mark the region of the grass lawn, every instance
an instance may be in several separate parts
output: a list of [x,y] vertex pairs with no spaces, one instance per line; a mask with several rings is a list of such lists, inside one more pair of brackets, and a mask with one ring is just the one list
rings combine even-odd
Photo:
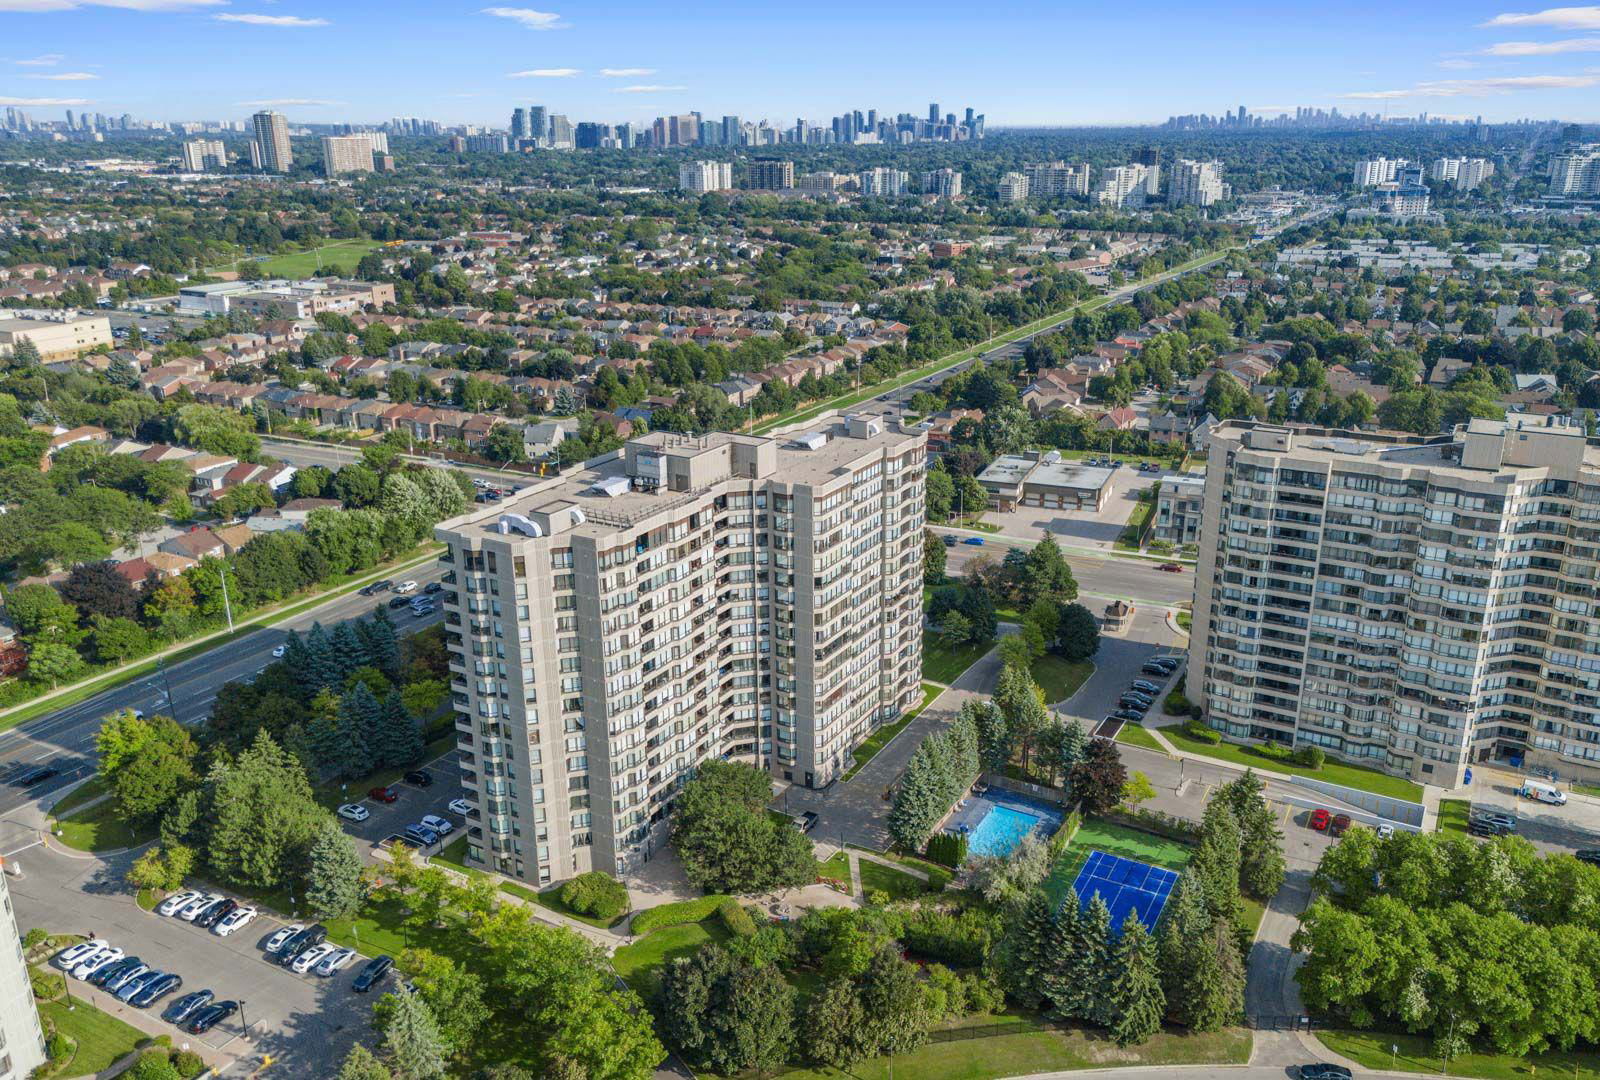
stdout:
[[1043,689],[1046,702],[1052,704],[1064,701],[1071,697],[1096,669],[1092,661],[1070,661],[1053,654],[1048,654],[1032,662],[1031,669],[1033,679]]
[[338,268],[341,273],[353,273],[364,255],[380,246],[377,241],[349,239],[333,242],[308,251],[271,257],[258,264],[263,274],[269,277],[303,278],[312,275],[318,268],[318,259],[323,269]]
[[1139,551],[1140,543],[1155,506],[1155,498],[1142,498],[1136,504],[1124,528],[1115,543],[1117,549],[1125,551]]
[[1267,906],[1262,902],[1247,896],[1241,896],[1244,912],[1243,926],[1249,931],[1252,938],[1257,934]]
[[857,859],[864,893],[869,897],[876,892],[887,893],[893,900],[914,899],[930,891],[936,891],[931,882],[925,882],[907,873],[864,859]]
[[[1331,1050],[1373,1070],[1431,1073],[1444,1072],[1442,1060],[1432,1053],[1432,1040],[1428,1035],[1340,1030],[1316,1031],[1315,1036]],[[1473,1053],[1449,1061],[1448,1075],[1455,1077],[1475,1077],[1487,1080],[1528,1080],[1536,1075],[1594,1080],[1600,1077],[1600,1055],[1592,1052],[1553,1052],[1521,1058],[1485,1053]],[[1399,1046],[1399,1055],[1391,1056],[1391,1046]]]
[[338,945],[356,948],[366,956],[386,954],[396,957],[409,945],[426,948],[464,964],[473,964],[476,947],[466,935],[453,930],[427,926],[409,929],[404,924],[405,898],[381,890],[373,899],[368,901],[355,918],[325,919],[330,941]]
[[1194,850],[1184,843],[1117,824],[1087,817],[1045,881],[1045,887],[1057,902],[1066,895],[1091,850],[1096,850],[1153,865],[1179,871],[1184,870]]
[[855,762],[842,778],[846,782],[855,775],[885,746],[925,709],[930,702],[942,692],[942,687],[925,682],[922,686],[923,696],[921,703],[904,713],[899,719],[872,732],[854,751]]
[[50,807],[50,813],[57,817],[70,814],[73,810],[109,792],[101,777],[96,776],[90,778],[70,793],[57,801]]
[[429,858],[430,863],[437,862],[447,864],[451,868],[471,877],[483,876],[483,870],[465,863],[468,836],[463,830],[461,835],[443,847],[439,853]]
[[935,632],[925,630],[923,650],[923,678],[947,685],[954,683],[957,678],[993,647],[993,643],[969,643],[949,648]]
[[1165,748],[1142,726],[1136,723],[1124,723],[1117,733],[1116,741],[1130,745],[1136,746],[1166,754]]
[[1176,616],[1176,621],[1180,628],[1186,633],[1191,632],[1192,626],[1192,612],[1185,610],[1180,610]]
[[1600,786],[1587,784],[1573,783],[1571,786],[1572,791],[1593,797],[1600,797]]
[[1252,1041],[1249,1032],[1241,1029],[1194,1035],[1163,1031],[1140,1047],[1119,1048],[1100,1031],[1063,1026],[1041,1031],[1029,1030],[1023,1017],[1005,1015],[970,1017],[955,1026],[1011,1025],[1018,1029],[1015,1034],[996,1034],[986,1037],[926,1044],[912,1053],[871,1059],[853,1066],[848,1073],[828,1068],[785,1073],[786,1080],[890,1080],[891,1076],[923,1078],[930,1080],[983,1080],[1041,1072],[1138,1065],[1243,1064],[1248,1058]]
[[54,1023],[59,1031],[76,1041],[77,1047],[70,1064],[60,1072],[50,1075],[64,1077],[92,1076],[106,1069],[135,1048],[135,1044],[146,1037],[143,1032],[75,997],[75,1008],[69,1011],[63,1002],[39,1003],[39,1012],[45,1021]]
[[853,894],[847,853],[839,851],[820,864],[818,872],[820,877],[834,880],[843,883],[845,894]]
[[114,801],[108,800],[97,804],[67,819],[58,821],[61,841],[68,846],[82,851],[99,852],[135,846],[146,842],[157,836],[154,828],[135,830],[117,816],[117,809]]
[[729,935],[717,917],[711,917],[701,922],[662,928],[631,945],[620,948],[612,955],[614,970],[647,1002],[654,1001],[661,969],[667,961],[690,955],[709,941],[725,941]]
[[[878,856],[901,865],[924,872],[929,877],[928,890],[933,891],[942,891],[954,878],[954,872],[949,867],[915,856],[909,856],[894,852],[872,851]],[[859,851],[872,850],[852,845],[847,845],[853,849]]]
[[[365,798],[366,792],[373,788],[395,784],[407,772],[433,762],[456,747],[457,735],[452,725],[425,744],[421,765],[396,767],[377,771],[363,778],[345,783],[332,781],[314,787],[314,797],[318,803],[332,810],[346,801],[359,801]],[[454,778],[435,775],[435,780]],[[464,832],[461,841],[466,838]]]
[[1440,801],[1438,808],[1437,823],[1437,832],[1454,831],[1467,833],[1470,805],[1469,800],[1446,799]]
[[1307,777],[1408,801],[1420,802],[1422,794],[1420,786],[1403,779],[1358,766],[1328,760],[1321,769],[1313,770],[1285,761],[1277,761],[1257,755],[1250,748],[1225,742],[1214,745],[1192,737],[1179,724],[1161,728],[1162,733],[1177,749],[1262,771]]

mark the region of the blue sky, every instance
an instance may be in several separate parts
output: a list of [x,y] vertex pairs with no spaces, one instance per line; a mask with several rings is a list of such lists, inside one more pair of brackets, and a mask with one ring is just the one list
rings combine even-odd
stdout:
[[0,105],[15,104],[50,117],[69,107],[163,120],[240,118],[267,102],[303,122],[378,121],[397,115],[504,125],[514,104],[541,103],[576,120],[637,121],[681,111],[817,122],[849,107],[922,113],[935,100],[948,112],[972,105],[994,125],[1155,123],[1174,113],[1317,106],[1359,111],[1600,120],[1600,5],[1550,8],[1515,0],[1493,3],[1207,4],[1175,0],[1104,4],[907,2],[776,4],[613,2],[603,7],[560,0],[503,0],[505,5],[393,0],[0,0]]

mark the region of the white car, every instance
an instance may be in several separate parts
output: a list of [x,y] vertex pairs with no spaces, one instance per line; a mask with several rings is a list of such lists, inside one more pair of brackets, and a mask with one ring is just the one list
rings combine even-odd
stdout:
[[306,973],[321,962],[338,949],[337,946],[325,942],[309,949],[294,960],[291,965],[291,970],[297,973]]
[[367,820],[370,816],[370,811],[365,807],[356,803],[347,803],[338,807],[336,812],[340,817],[353,822],[361,822]]
[[198,915],[208,908],[224,899],[221,894],[205,894],[192,901],[177,912],[176,917],[185,921],[193,922]]
[[64,970],[70,970],[100,951],[109,947],[109,943],[102,938],[69,946],[54,957],[52,962],[58,967]]
[[292,924],[283,927],[270,936],[264,947],[264,951],[270,955],[279,952],[288,939],[305,928],[302,924]]
[[242,928],[256,917],[257,911],[252,907],[241,907],[236,909],[221,920],[213,928],[213,933],[219,936],[226,936]]
[[273,649],[271,653],[273,658],[281,658],[285,656],[287,649],[286,644],[280,644]]
[[454,825],[445,818],[430,814],[421,816],[420,823],[425,827],[431,829],[442,837],[454,831]]
[[82,981],[94,973],[124,958],[126,954],[121,948],[112,947],[93,954],[72,970],[72,976]]
[[1379,839],[1388,839],[1394,835],[1394,829],[1392,825],[1387,823],[1380,823],[1376,828],[1376,834]]
[[158,915],[165,916],[173,916],[194,901],[201,898],[204,894],[196,890],[187,890],[175,894],[162,901],[155,910]]
[[350,948],[336,948],[333,952],[329,953],[316,965],[315,973],[320,976],[331,976],[349,964],[356,955],[355,949]]
[[448,805],[448,810],[452,813],[465,817],[473,810],[473,804],[464,798],[459,798],[451,801]]
[[407,580],[400,583],[394,587],[395,594],[403,595],[416,591],[418,587],[418,583],[414,580]]

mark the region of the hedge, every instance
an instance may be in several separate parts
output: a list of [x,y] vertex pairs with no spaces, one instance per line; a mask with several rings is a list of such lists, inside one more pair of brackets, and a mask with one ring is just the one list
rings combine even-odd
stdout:
[[1058,857],[1066,848],[1081,826],[1082,822],[1082,814],[1075,810],[1067,815],[1052,835],[1048,844],[1048,848],[1052,858]]
[[723,901],[732,898],[721,894],[713,894],[701,898],[662,905],[639,913],[632,921],[631,932],[637,937],[661,928],[701,922],[716,912]]
[[1213,745],[1220,744],[1222,737],[1221,733],[1209,727],[1197,719],[1190,719],[1183,724],[1183,730],[1188,736]]
[[749,937],[756,933],[757,927],[753,917],[736,899],[730,897],[723,900],[717,907],[717,914],[726,929],[735,937]]
[[1103,816],[1104,820],[1169,838],[1187,842],[1197,841],[1201,835],[1201,828],[1198,824],[1165,812],[1140,808],[1124,808],[1120,807]]
[[929,839],[926,850],[927,856],[930,860],[953,869],[959,869],[965,861],[968,853],[968,840],[965,834],[942,833],[935,835]]
[[581,874],[562,885],[558,895],[564,905],[576,913],[609,922],[619,917],[627,911],[629,906],[628,890],[619,881],[602,871],[595,870]]

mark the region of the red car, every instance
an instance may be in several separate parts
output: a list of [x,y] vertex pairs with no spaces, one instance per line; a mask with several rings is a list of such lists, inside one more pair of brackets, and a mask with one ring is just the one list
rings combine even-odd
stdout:
[[1341,813],[1333,817],[1329,829],[1331,835],[1335,837],[1341,837],[1352,824],[1352,820],[1349,815]]
[[1312,813],[1309,820],[1309,826],[1313,829],[1319,831],[1326,831],[1330,823],[1330,814],[1328,810],[1323,808],[1319,808]]
[[399,791],[393,787],[376,787],[369,790],[367,796],[373,800],[387,804],[396,802],[399,797]]
[[1185,569],[1182,564],[1174,563],[1166,563],[1159,566],[1159,570],[1167,572],[1181,572]]

